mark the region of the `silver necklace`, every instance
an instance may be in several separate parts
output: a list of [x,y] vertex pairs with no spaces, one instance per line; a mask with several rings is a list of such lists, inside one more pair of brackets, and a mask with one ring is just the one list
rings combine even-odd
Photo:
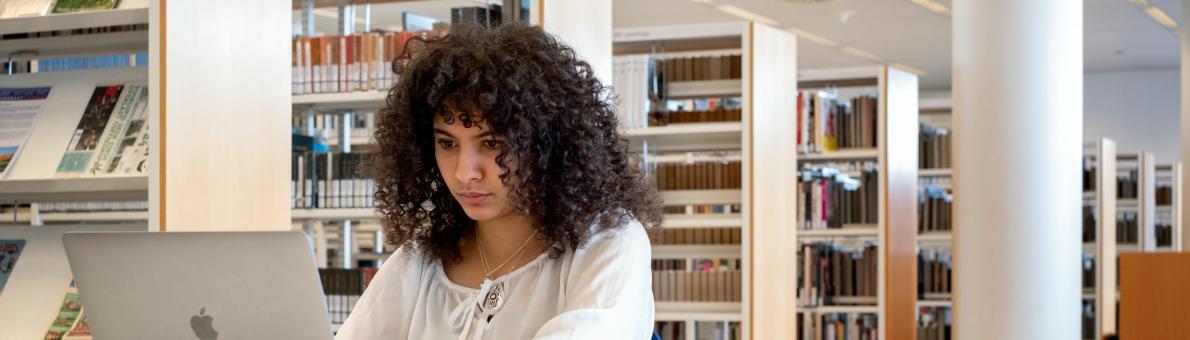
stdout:
[[486,312],[493,312],[499,309],[502,305],[504,301],[504,282],[492,282],[491,275],[522,255],[530,242],[536,235],[538,231],[534,230],[533,234],[524,241],[517,250],[498,266],[494,269],[490,269],[482,246],[482,242],[478,234],[478,228],[476,234],[477,245],[480,255],[481,262],[484,268],[484,282],[483,286],[490,286],[485,296],[479,303],[480,310]]

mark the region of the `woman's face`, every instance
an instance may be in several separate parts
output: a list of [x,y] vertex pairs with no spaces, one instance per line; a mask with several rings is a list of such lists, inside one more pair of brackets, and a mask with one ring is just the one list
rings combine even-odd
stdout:
[[[435,139],[435,156],[439,170],[453,196],[470,218],[476,221],[489,221],[510,215],[516,210],[500,177],[503,172],[496,160],[505,143],[504,137],[495,135],[483,124],[476,124],[468,128],[456,118],[450,125],[436,114],[433,126]],[[508,164],[511,169],[515,164]]]

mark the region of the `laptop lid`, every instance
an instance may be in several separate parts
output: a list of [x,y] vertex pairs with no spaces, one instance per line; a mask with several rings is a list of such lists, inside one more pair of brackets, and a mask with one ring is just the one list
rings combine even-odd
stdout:
[[332,339],[330,324],[308,238],[300,232],[146,232],[142,233],[67,233],[63,239],[66,251],[92,331],[96,339]]
[[2,226],[0,230],[0,267],[0,340],[44,339],[51,324],[55,321],[71,280],[72,276],[61,241],[63,233],[73,231],[144,231],[148,226],[141,224],[122,224],[118,225],[23,226]]

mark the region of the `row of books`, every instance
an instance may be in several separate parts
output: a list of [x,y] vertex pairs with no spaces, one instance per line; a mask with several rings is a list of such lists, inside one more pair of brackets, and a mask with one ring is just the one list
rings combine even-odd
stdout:
[[303,134],[308,134],[307,127],[309,120],[313,123],[313,132],[315,137],[323,141],[338,140],[345,123],[350,127],[350,138],[372,138],[376,129],[377,124],[378,112],[372,111],[364,111],[350,115],[351,121],[346,122],[342,119],[343,115],[336,113],[317,113],[310,117],[299,115],[294,115],[292,122],[292,128],[294,133]]
[[741,300],[742,292],[741,288],[742,276],[742,271],[735,269],[724,271],[692,271],[670,270],[656,270],[652,272],[652,286],[654,297],[657,301],[684,301],[707,302],[737,302]]
[[49,56],[45,57],[33,56],[14,56],[0,63],[0,68],[9,74],[42,73],[63,72],[99,69],[136,67],[148,65],[148,52],[140,52],[76,56]]
[[818,153],[850,148],[873,148],[877,146],[877,97],[862,95],[848,100],[838,99],[834,93],[814,90],[814,91],[799,91],[797,101],[797,137],[799,153]]
[[921,125],[919,139],[919,167],[922,169],[934,169],[951,168],[952,140],[949,129],[936,127],[923,123]]
[[1094,254],[1084,253],[1083,256],[1081,265],[1082,271],[1082,287],[1085,289],[1094,289],[1096,285],[1095,268],[1095,258]]
[[368,284],[378,271],[378,268],[363,268],[351,269],[325,268],[319,270],[319,274],[328,309],[332,323],[343,323],[347,318]]
[[918,276],[918,295],[927,299],[932,296],[938,296],[951,293],[952,281],[952,257],[950,251],[943,250],[921,249],[918,252],[918,260],[917,264]]
[[671,57],[658,60],[662,78],[670,82],[697,81],[731,79],[742,79],[742,55],[723,55],[718,56]]
[[736,245],[741,244],[742,234],[742,229],[738,228],[663,228],[650,234],[653,245],[680,245],[689,244],[712,245]]
[[798,313],[797,322],[799,331],[797,340],[874,340],[878,339],[879,330],[878,317],[874,314],[814,313]]
[[654,173],[658,190],[699,190],[736,189],[740,188],[742,180],[742,163],[737,161],[720,162],[667,163],[655,163]]
[[818,178],[804,179],[798,183],[797,216],[800,229],[838,229],[843,228],[845,224],[868,224],[877,223],[878,217],[878,180],[877,169],[874,164],[869,164],[860,174],[858,188],[848,188],[846,184],[834,179]]
[[293,152],[291,160],[291,208],[367,208],[376,206],[373,195],[376,189],[374,181],[359,170],[367,159],[367,154],[349,153]]
[[1136,212],[1120,212],[1117,214],[1116,229],[1116,240],[1117,244],[1137,244],[1139,241],[1139,226]]
[[741,206],[738,204],[719,204],[715,205],[671,205],[663,206],[662,210],[664,214],[684,214],[689,215],[712,214],[737,214],[741,212]]
[[919,190],[919,217],[918,234],[924,233],[948,231],[953,230],[952,220],[953,196],[950,190],[942,187],[931,184],[925,184]]
[[1139,181],[1138,176],[1138,171],[1134,169],[1133,170],[1129,170],[1123,175],[1117,177],[1117,198],[1124,199],[1136,199],[1138,196],[1138,185]]
[[299,94],[386,90],[392,86],[396,80],[391,68],[393,60],[405,53],[406,44],[415,37],[436,36],[443,33],[438,31],[422,31],[418,32],[368,33],[340,36],[295,37],[292,42],[292,93]]
[[1087,339],[1094,340],[1096,331],[1095,316],[1095,304],[1093,300],[1082,300],[1082,307],[1081,319],[1082,329],[1082,339]]
[[948,340],[952,339],[952,309],[948,307],[923,307],[919,309],[917,329],[917,340]]
[[149,0],[78,0],[74,1],[54,0],[6,0],[0,2],[0,19],[39,16],[54,14],[70,13],[131,8],[148,8]]
[[620,121],[624,128],[643,128],[653,125],[660,125],[663,120],[659,118],[666,110],[665,82],[662,78],[658,68],[660,61],[655,56],[647,54],[613,56],[613,89],[618,97],[617,104],[617,111]]
[[149,208],[149,201],[111,201],[107,202],[47,202],[38,204],[38,208],[40,212],[83,212],[106,211],[147,211]]
[[1168,206],[1172,205],[1173,188],[1171,184],[1164,183],[1160,183],[1156,185],[1155,198],[1155,205],[1160,206]]
[[1082,158],[1082,168],[1083,172],[1082,179],[1083,184],[1082,186],[1084,192],[1092,192],[1096,190],[1096,183],[1097,173],[1096,160],[1090,155],[1084,155]]
[[1096,242],[1096,227],[1098,224],[1097,207],[1084,205],[1083,207],[1082,220],[1082,241],[1086,243]]
[[860,249],[848,249],[832,243],[812,243],[802,245],[798,253],[800,270],[798,270],[798,295],[799,305],[806,306],[837,305],[875,305],[878,287],[877,283],[878,253],[876,244],[866,243]]
[[717,122],[739,122],[742,118],[742,110],[738,108],[731,109],[721,108],[716,109],[692,111],[670,111],[662,114],[656,119],[650,120],[650,126],[663,126],[671,124],[698,123]]
[[1171,224],[1165,223],[1159,223],[1155,225],[1156,231],[1155,230],[1156,247],[1171,247],[1173,243],[1173,229]]
[[661,340],[738,340],[742,339],[741,326],[740,322],[732,321],[694,321],[694,334],[687,334],[686,325],[686,321],[656,321],[654,330]]

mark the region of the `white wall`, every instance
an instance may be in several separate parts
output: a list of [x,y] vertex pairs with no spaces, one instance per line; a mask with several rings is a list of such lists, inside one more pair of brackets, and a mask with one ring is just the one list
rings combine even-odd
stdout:
[[1155,154],[1158,164],[1170,163],[1179,159],[1180,107],[1180,72],[1178,68],[1163,69],[1088,73],[1084,75],[1084,135],[1087,140],[1102,137],[1111,138],[1117,142],[1119,150],[1123,152],[1142,150]]

